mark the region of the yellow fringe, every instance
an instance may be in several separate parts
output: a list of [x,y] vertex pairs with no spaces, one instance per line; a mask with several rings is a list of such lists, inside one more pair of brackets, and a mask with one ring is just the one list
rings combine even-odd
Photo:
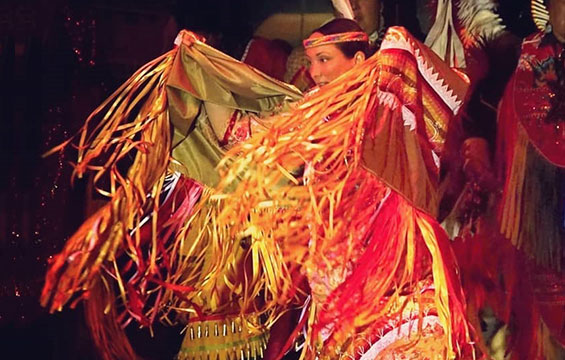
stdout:
[[514,146],[509,169],[501,203],[501,231],[504,236],[511,240],[512,244],[523,251],[540,265],[560,271],[562,266],[561,261],[561,235],[559,230],[561,218],[559,213],[554,210],[560,207],[560,188],[555,186],[559,181],[559,175],[560,169],[546,160],[530,142],[527,134],[522,125],[518,123],[516,131],[517,135],[517,140]]
[[[448,281],[446,275],[445,262],[439,249],[434,231],[428,222],[424,219],[417,216],[416,221],[426,245],[432,256],[432,271],[435,290],[435,303],[440,321],[446,334],[448,352],[446,357],[453,360],[457,354],[453,346],[452,338],[453,340],[452,326],[454,323],[452,317],[457,315],[450,312],[450,296],[447,285]],[[467,330],[467,337],[469,335]]]
[[517,139],[514,146],[510,171],[507,177],[505,187],[505,194],[503,198],[501,222],[501,232],[515,244],[519,249],[521,245],[518,241],[518,233],[520,228],[520,224],[522,211],[522,203],[523,189],[527,158],[526,153],[528,143],[528,139],[525,130],[518,126],[517,133]]

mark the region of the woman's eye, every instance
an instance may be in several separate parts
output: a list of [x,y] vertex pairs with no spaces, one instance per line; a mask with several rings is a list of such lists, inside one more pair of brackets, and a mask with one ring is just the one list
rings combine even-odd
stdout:
[[322,57],[324,58],[320,58],[320,62],[324,63],[328,61],[330,59],[328,58]]

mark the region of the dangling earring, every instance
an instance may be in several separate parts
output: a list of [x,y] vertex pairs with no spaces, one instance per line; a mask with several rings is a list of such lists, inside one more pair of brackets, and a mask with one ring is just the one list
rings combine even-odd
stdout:
[[550,22],[548,21],[545,27],[544,32],[545,34],[549,34],[552,33],[552,26]]

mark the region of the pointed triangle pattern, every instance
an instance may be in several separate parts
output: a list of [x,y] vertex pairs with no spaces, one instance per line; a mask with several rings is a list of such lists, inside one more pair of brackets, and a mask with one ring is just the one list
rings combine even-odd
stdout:
[[400,101],[395,94],[381,90],[382,91],[379,91],[377,97],[378,95],[379,103],[382,105],[384,105],[394,110],[400,105]]
[[409,131],[414,131],[416,128],[417,123],[416,122],[416,117],[414,113],[407,107],[403,105],[402,108],[402,116],[404,121],[404,125],[409,127]]
[[398,49],[405,50],[415,55],[418,67],[420,73],[428,83],[439,95],[448,107],[456,114],[459,110],[462,104],[462,99],[459,99],[444,81],[434,69],[432,65],[428,64],[422,55],[420,50],[416,44],[412,43],[409,39],[405,37],[401,31],[390,28],[380,48],[381,50],[392,49]]

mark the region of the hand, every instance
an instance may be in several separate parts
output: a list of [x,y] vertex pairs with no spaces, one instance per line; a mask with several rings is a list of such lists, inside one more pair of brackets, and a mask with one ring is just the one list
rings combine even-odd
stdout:
[[183,29],[178,34],[174,41],[175,46],[180,46],[181,43],[185,45],[190,47],[191,46],[196,42],[198,41],[205,42],[205,38],[193,32]]
[[497,180],[491,165],[489,146],[486,140],[482,138],[475,137],[473,138],[469,138],[463,142],[461,149],[461,153],[463,160],[463,171],[467,178],[467,182],[472,183],[484,190],[491,191],[498,190],[496,189],[500,186]]
[[466,139],[463,143],[461,149],[463,160],[463,170],[469,179],[477,180],[486,174],[492,171],[491,167],[489,150],[489,146],[486,140],[482,138],[475,137]]

